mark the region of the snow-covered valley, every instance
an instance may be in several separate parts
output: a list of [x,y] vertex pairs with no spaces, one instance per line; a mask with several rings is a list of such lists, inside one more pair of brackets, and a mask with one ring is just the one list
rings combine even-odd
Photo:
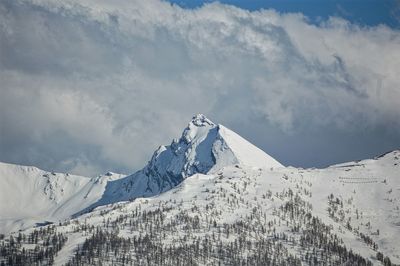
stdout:
[[[0,263],[8,264],[103,265],[285,265],[363,265],[400,264],[400,151],[394,151],[373,159],[335,165],[324,169],[306,169],[286,167],[224,126],[215,124],[202,115],[196,115],[178,140],[173,140],[170,146],[161,146],[143,169],[129,176],[110,174],[93,178],[46,172],[33,167],[0,164],[1,206],[0,232],[4,234],[0,240]],[[55,224],[34,226],[47,221]]]

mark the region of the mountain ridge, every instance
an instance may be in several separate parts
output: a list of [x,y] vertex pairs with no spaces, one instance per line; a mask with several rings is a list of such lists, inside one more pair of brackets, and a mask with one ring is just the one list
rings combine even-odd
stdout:
[[0,233],[26,228],[45,221],[58,222],[70,218],[72,214],[77,212],[93,204],[102,194],[108,180],[120,178],[124,176],[119,174],[105,175],[91,178],[65,173],[48,172],[33,166],[24,166],[0,162],[0,186],[1,190],[0,197]]

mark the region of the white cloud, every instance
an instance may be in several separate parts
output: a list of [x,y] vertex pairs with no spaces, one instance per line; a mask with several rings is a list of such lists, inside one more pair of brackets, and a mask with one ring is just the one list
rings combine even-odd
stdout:
[[272,10],[251,12],[216,3],[188,11],[161,1],[81,1],[11,0],[0,3],[0,87],[2,96],[0,100],[1,148],[0,160],[36,164],[41,167],[91,174],[109,170],[131,171],[142,166],[157,145],[169,143],[171,136],[177,136],[192,114],[202,112],[228,124],[267,124],[269,128],[278,127],[284,134],[293,135],[308,128],[330,127],[336,130],[355,132],[367,129],[384,128],[396,135],[400,130],[400,72],[400,32],[384,26],[372,27],[359,27],[336,17],[317,25],[310,24],[302,14],[280,14]]

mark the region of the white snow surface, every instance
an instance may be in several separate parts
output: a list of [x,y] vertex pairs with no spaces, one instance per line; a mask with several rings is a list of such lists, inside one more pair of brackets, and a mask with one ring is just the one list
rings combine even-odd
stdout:
[[240,164],[248,166],[263,167],[267,168],[270,167],[283,167],[283,165],[281,164],[272,157],[257,147],[253,145],[243,138],[234,132],[223,126],[219,124],[219,134],[225,141],[230,150],[235,156],[237,160]]
[[0,163],[0,233],[6,233],[33,226],[37,223],[52,222],[58,222],[66,219],[97,201],[103,194],[107,181],[123,177],[123,175],[109,173],[105,175],[94,178],[90,178],[81,176],[51,172],[47,172],[32,166],[23,166],[4,163]]

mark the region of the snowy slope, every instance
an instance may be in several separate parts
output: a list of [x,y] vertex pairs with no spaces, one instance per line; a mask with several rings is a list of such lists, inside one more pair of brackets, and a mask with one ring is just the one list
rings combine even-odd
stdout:
[[197,173],[205,174],[214,172],[225,166],[237,164],[241,164],[249,166],[264,167],[283,167],[280,163],[267,154],[224,126],[215,124],[203,115],[199,114],[192,118],[188,125],[184,130],[179,140],[175,139],[169,146],[160,146],[154,153],[148,164],[141,170],[127,177],[108,184],[103,197],[89,208],[90,209],[94,207],[120,201],[126,201],[141,197],[153,196],[170,189],[182,182],[187,177]]
[[[93,227],[131,242],[144,240],[147,246],[156,245],[158,249],[147,252],[133,246],[103,255],[91,255],[91,263],[101,260],[102,264],[110,265],[125,257],[137,265],[145,252],[147,260],[163,247],[166,262],[173,263],[174,256],[170,257],[168,251],[179,250],[181,261],[202,264],[218,264],[219,247],[228,250],[234,247],[240,250],[237,254],[246,261],[259,259],[257,247],[262,244],[268,247],[267,251],[271,259],[284,261],[291,256],[296,259],[292,264],[313,265],[357,265],[348,255],[339,255],[332,249],[327,253],[328,242],[344,247],[375,265],[381,265],[376,256],[379,251],[393,263],[400,264],[400,248],[398,244],[400,236],[400,168],[399,151],[394,151],[379,158],[337,165],[324,169],[313,169],[249,167],[244,165],[226,166],[211,174],[195,174],[187,178],[174,188],[157,196],[148,198],[139,198],[131,202],[124,202],[101,207],[72,221],[56,227],[56,232],[68,236],[68,242],[55,259],[60,265],[74,259],[88,258],[83,249],[80,257],[76,257],[77,251],[81,250],[86,239],[92,239]],[[97,254],[103,254],[106,247],[95,241],[90,242],[100,250]],[[235,258],[227,256],[220,259],[227,264],[236,262]],[[189,249],[194,243],[193,252],[186,257],[181,248]],[[208,249],[198,251],[195,244],[202,240],[200,247],[208,244]],[[237,245],[244,240],[247,245]]]
[[280,163],[273,158],[257,147],[253,145],[234,132],[219,124],[219,134],[231,151],[235,156],[239,164],[248,166],[265,167],[265,168],[272,167],[284,167]]
[[108,180],[121,178],[123,176],[116,174],[112,174],[91,178],[66,174],[47,172],[34,167],[0,163],[0,186],[1,190],[0,197],[0,233],[4,233],[17,230],[35,225],[36,223],[55,222],[69,218],[70,216],[97,201],[102,195]]
[[[302,174],[312,183],[313,196],[311,200],[316,212],[323,213],[321,216],[330,221],[334,221],[335,229],[339,230],[340,226],[345,232],[342,237],[348,241],[351,246],[358,249],[363,250],[365,255],[372,255],[374,251],[370,249],[366,250],[364,245],[361,244],[359,232],[369,236],[377,243],[380,250],[389,255],[394,263],[400,264],[400,247],[398,244],[400,240],[400,151],[396,150],[384,155],[371,159],[337,165],[332,166],[326,169],[308,171]],[[339,199],[341,203],[340,205],[332,204],[328,207],[337,207],[338,211],[333,215],[328,215],[327,209],[329,204],[327,199],[328,193]],[[345,227],[350,224],[351,229]]]

